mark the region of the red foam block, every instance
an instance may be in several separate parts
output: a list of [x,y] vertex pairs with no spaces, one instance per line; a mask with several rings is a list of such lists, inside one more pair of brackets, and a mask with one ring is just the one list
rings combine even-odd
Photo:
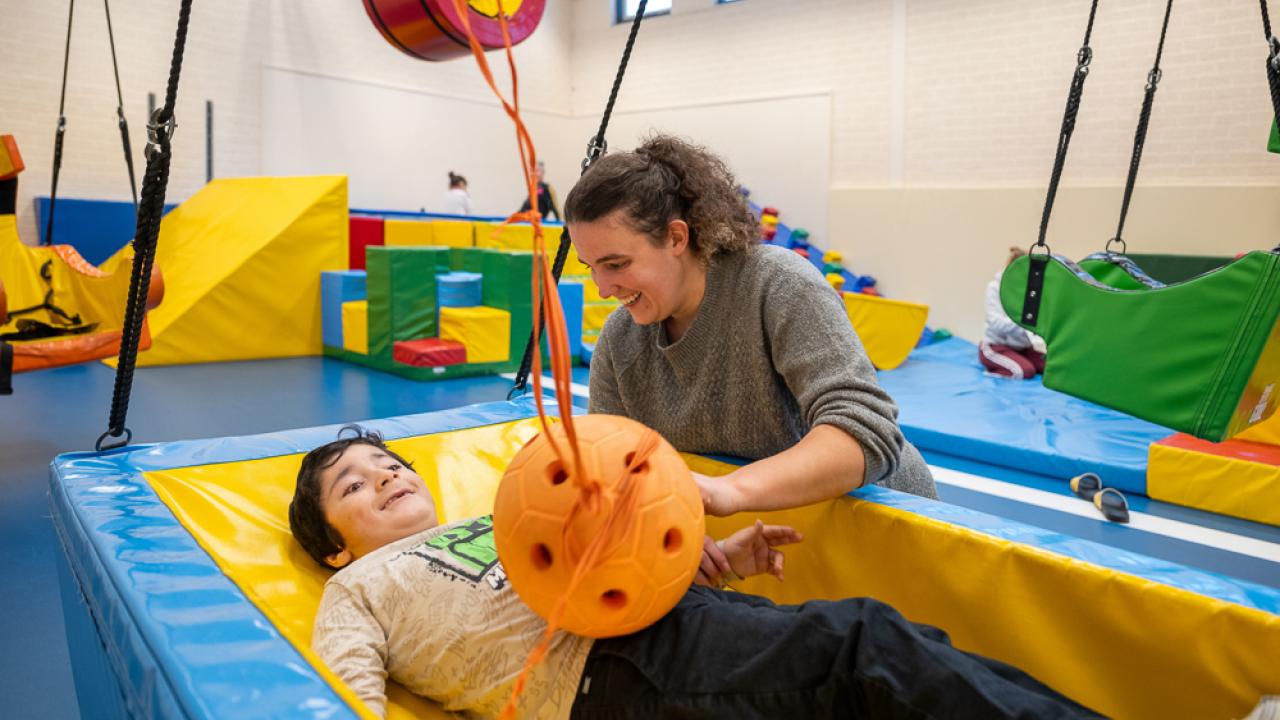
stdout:
[[397,362],[416,367],[440,367],[466,363],[466,349],[461,343],[434,338],[427,338],[415,340],[395,342],[393,346],[393,359]]
[[371,245],[384,245],[384,219],[376,217],[351,216],[349,222],[349,268],[355,270],[366,269],[365,248]]

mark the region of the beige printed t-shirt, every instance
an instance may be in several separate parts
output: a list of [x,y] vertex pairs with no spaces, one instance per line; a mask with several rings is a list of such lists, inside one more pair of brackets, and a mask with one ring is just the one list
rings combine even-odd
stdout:
[[[382,547],[333,575],[325,586],[314,628],[312,648],[378,715],[385,715],[385,686],[388,676],[414,693],[435,700],[446,709],[478,717],[496,717],[509,696],[513,684],[529,654],[545,631],[546,623],[521,601],[511,588],[494,547],[491,515],[438,527]],[[560,631],[542,663],[532,673],[520,699],[518,717],[545,720],[568,718],[592,641]]]

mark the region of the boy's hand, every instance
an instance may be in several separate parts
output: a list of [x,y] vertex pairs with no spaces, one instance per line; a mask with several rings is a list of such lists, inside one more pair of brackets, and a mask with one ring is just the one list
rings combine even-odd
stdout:
[[737,532],[722,541],[721,546],[735,574],[743,578],[765,573],[771,574],[781,582],[784,578],[783,569],[784,555],[774,547],[799,542],[803,539],[802,534],[790,526],[766,525],[758,519],[755,524]]
[[720,547],[718,543],[708,536],[704,536],[704,545],[699,567],[694,580],[695,584],[703,585],[709,587],[720,587],[726,574],[734,572],[724,552]]

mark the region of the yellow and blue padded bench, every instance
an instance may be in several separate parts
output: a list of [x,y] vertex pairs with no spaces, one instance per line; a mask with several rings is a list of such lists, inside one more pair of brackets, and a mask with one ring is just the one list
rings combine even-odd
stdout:
[[[51,469],[52,518],[64,550],[64,608],[80,703],[100,717],[271,718],[367,718],[367,710],[308,651],[312,619],[326,575],[288,536],[286,512],[301,454],[336,437],[338,425],[262,435],[135,446],[104,454],[74,453],[57,457]],[[760,517],[800,528],[807,540],[787,550],[787,582],[755,577],[740,587],[784,602],[869,594],[892,604],[911,619],[945,628],[958,647],[1010,662],[1110,717],[1241,717],[1265,694],[1280,694],[1280,592],[926,499],[871,486],[836,500]],[[528,397],[509,403],[491,403],[367,423],[417,466],[447,520],[487,513],[508,459],[539,429]],[[441,709],[392,687],[391,717],[443,717]],[[708,529],[716,537],[754,521],[754,515],[712,520]],[[732,465],[689,456],[690,465],[701,472],[724,473]]]

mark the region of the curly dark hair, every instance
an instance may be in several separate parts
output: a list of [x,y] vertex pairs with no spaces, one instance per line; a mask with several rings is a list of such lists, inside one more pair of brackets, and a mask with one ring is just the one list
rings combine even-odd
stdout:
[[706,149],[670,135],[654,134],[634,151],[606,155],[595,162],[570,191],[565,204],[566,223],[596,221],[619,209],[624,209],[627,224],[636,231],[650,236],[656,245],[664,242],[669,222],[680,219],[690,227],[690,246],[695,257],[705,263],[718,254],[743,251],[760,240],[760,227],[725,162]]
[[[338,439],[314,449],[304,457],[298,473],[295,494],[289,506],[288,515],[291,533],[308,554],[324,567],[332,569],[325,559],[339,552],[344,548],[344,539],[326,520],[321,501],[321,473],[334,465],[351,446],[359,444],[369,445],[378,448],[406,467],[412,469],[412,465],[385,445],[380,434],[353,424],[345,426],[338,431]],[[353,436],[343,437],[346,432],[353,432]]]

